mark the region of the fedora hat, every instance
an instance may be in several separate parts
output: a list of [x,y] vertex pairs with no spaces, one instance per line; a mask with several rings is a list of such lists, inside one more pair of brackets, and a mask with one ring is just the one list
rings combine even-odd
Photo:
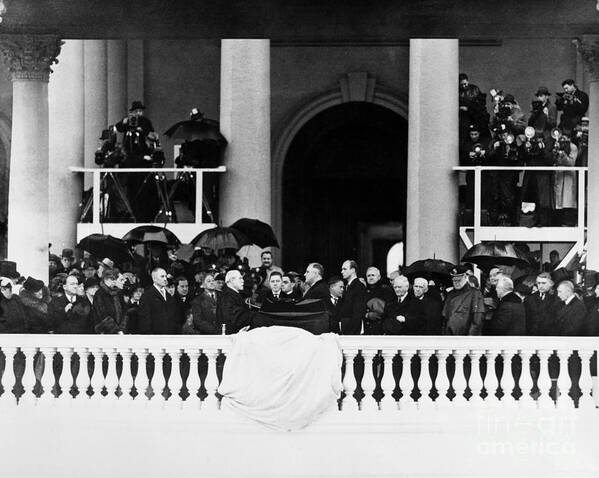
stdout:
[[535,94],[535,96],[546,95],[546,96],[550,96],[551,94],[548,89],[548,88],[544,86],[540,86]]
[[101,260],[103,261],[99,261],[98,264],[110,269],[113,269],[114,267],[114,263],[111,259],[107,258],[105,258]]

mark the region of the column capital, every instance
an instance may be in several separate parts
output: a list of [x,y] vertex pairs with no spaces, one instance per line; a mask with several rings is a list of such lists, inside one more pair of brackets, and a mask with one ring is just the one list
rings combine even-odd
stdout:
[[574,43],[583,60],[585,66],[591,77],[591,81],[599,81],[599,35],[585,35],[580,39],[575,39]]
[[51,65],[58,62],[57,58],[60,52],[61,47],[64,42],[57,36],[48,34],[32,35],[27,34],[19,35],[4,34],[0,36],[0,52],[6,65],[11,73],[12,80],[32,80],[48,82],[50,73],[52,73]]

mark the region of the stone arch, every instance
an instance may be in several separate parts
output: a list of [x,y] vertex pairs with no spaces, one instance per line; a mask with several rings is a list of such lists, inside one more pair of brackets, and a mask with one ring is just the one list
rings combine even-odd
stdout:
[[407,120],[408,116],[408,106],[407,95],[399,93],[390,89],[377,85],[375,78],[370,78],[366,72],[357,72],[348,74],[340,79],[339,87],[313,98],[290,115],[281,128],[275,135],[272,158],[271,183],[272,227],[280,239],[282,235],[283,196],[282,188],[284,167],[287,154],[293,140],[297,134],[309,121],[320,113],[332,107],[354,101],[360,101],[381,106],[390,110]]

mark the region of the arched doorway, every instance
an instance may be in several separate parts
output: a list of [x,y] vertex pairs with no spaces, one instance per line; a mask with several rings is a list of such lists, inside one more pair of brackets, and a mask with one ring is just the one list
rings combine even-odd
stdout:
[[[308,121],[295,136],[289,147],[284,164],[282,186],[282,212],[283,264],[288,269],[302,269],[310,261],[322,262],[328,273],[338,272],[342,260],[350,257],[362,262],[382,260],[381,270],[385,269],[386,250],[403,238],[401,228],[405,221],[406,205],[407,131],[407,121],[395,112],[377,104],[365,102],[348,102],[325,109]],[[382,236],[376,234],[377,230],[396,231]]]

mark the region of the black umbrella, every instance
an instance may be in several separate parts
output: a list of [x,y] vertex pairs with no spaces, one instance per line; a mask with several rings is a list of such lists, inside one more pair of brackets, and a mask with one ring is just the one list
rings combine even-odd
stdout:
[[487,242],[482,242],[471,247],[462,258],[462,262],[468,262],[476,264],[482,269],[487,272],[496,265],[527,267],[530,263],[525,253],[520,251],[511,243]]
[[212,141],[222,145],[227,145],[227,140],[221,133],[219,127],[219,122],[215,120],[204,118],[202,113],[192,110],[191,119],[178,122],[166,130],[164,134],[172,139],[187,141]]
[[118,263],[129,262],[133,260],[133,256],[126,242],[121,239],[109,235],[97,234],[92,234],[82,239],[77,245],[77,247],[88,252],[97,257],[106,257]]
[[159,243],[176,246],[180,245],[182,243],[173,232],[165,228],[149,225],[139,226],[131,230],[123,236],[123,240],[132,244],[149,243]]
[[215,251],[219,251],[227,249],[233,249],[238,250],[241,246],[253,244],[250,240],[238,230],[229,227],[214,227],[216,228],[209,229],[197,235],[190,243],[196,247],[209,248]]
[[242,218],[233,223],[230,227],[239,231],[243,234],[254,244],[262,248],[271,246],[279,248],[280,246],[272,227],[266,223],[256,219]]
[[456,266],[449,262],[438,259],[425,259],[416,261],[408,266],[402,273],[411,280],[418,277],[421,277],[428,280],[433,280],[437,283],[451,283],[451,270]]

